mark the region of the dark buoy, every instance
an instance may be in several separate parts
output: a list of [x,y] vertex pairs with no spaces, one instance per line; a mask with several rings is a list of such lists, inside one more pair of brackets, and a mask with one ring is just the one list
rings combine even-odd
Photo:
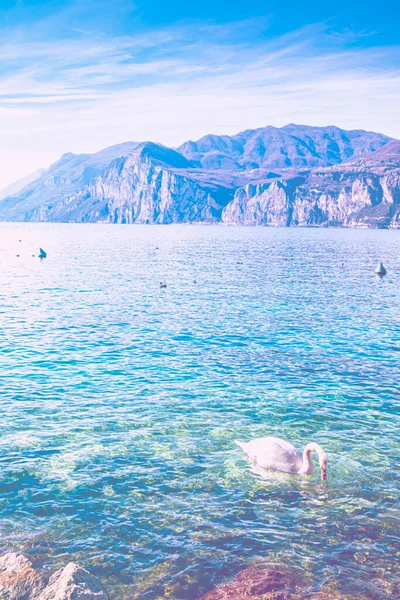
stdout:
[[387,272],[384,266],[383,266],[382,262],[380,262],[377,267],[375,271],[376,274],[380,276],[383,276],[387,274]]
[[160,282],[160,288],[167,288],[167,284],[163,282]]
[[39,255],[38,255],[40,259],[46,258],[47,257],[47,253],[41,248],[40,249]]

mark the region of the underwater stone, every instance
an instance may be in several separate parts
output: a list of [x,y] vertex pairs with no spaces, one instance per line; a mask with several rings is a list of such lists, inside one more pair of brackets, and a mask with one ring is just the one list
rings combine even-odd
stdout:
[[311,600],[368,600],[366,596],[344,594],[338,591],[325,588],[318,592],[310,593],[309,582],[296,572],[276,566],[256,564],[241,571],[233,578],[218,585],[201,598],[201,600],[301,600],[307,598]]
[[276,567],[268,567],[252,566],[242,571],[232,579],[219,585],[204,596],[201,600],[245,600],[249,599],[256,600],[262,600],[284,598],[288,600],[296,597],[291,594],[298,594],[302,589],[305,583],[298,576],[286,570]]

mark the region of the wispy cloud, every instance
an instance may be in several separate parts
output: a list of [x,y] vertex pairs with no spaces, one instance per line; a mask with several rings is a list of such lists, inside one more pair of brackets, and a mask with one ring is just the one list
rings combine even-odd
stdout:
[[[400,137],[397,100],[400,95],[400,48],[365,48],[362,44],[363,33],[331,31],[329,22],[315,25],[278,37],[269,37],[267,20],[251,20],[244,22],[220,25],[206,22],[183,22],[171,27],[127,34],[111,35],[71,26],[63,39],[52,39],[49,34],[40,41],[34,29],[8,31],[0,46],[0,110],[1,128],[0,163],[6,166],[0,176],[0,187],[40,166],[44,166],[66,151],[94,151],[119,141],[153,139],[172,145],[210,133],[232,133],[242,129],[271,124],[280,126],[292,121],[318,125],[333,124],[348,128],[367,128]],[[50,24],[41,22],[37,27],[48,32]]]

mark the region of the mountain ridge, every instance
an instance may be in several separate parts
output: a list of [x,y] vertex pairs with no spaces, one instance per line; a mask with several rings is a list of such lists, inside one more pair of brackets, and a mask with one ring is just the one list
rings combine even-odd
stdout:
[[332,126],[322,128],[289,124],[281,128],[267,127],[241,132],[232,136],[207,135],[196,141],[186,142],[176,149],[152,142],[129,142],[108,148],[92,155],[66,153],[42,175],[16,195],[0,200],[0,220],[136,223],[170,223],[191,222],[257,225],[306,226],[400,227],[400,142],[381,134],[359,130],[348,131]]
[[3,188],[0,192],[0,201],[4,198],[17,194],[30,184],[37,180],[47,169],[38,169],[33,172]]
[[311,166],[330,166],[371,151],[375,151],[392,139],[387,136],[362,130],[343,130],[334,126],[318,127],[290,124],[279,128],[269,126],[252,130],[246,130],[232,136],[207,135],[195,141],[186,142],[178,148],[188,159],[205,168],[221,167],[225,165],[230,168],[257,168],[269,166],[281,168]]

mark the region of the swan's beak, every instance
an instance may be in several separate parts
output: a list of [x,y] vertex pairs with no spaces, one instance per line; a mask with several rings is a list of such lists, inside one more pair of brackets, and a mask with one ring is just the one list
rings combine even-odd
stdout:
[[327,471],[325,467],[324,469],[322,466],[321,471],[321,477],[323,481],[326,480],[327,475]]

